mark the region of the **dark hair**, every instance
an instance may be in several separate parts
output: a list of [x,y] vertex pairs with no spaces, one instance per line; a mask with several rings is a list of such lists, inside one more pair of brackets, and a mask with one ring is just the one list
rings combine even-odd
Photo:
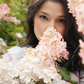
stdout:
[[30,45],[34,47],[38,44],[38,40],[35,35],[34,32],[33,20],[35,15],[44,2],[49,1],[59,2],[59,3],[63,4],[63,5],[65,9],[65,15],[66,13],[65,20],[65,24],[66,28],[65,32],[64,39],[67,43],[67,49],[69,52],[69,60],[67,60],[61,63],[59,63],[61,67],[62,66],[66,68],[70,71],[74,72],[79,70],[83,70],[83,66],[82,66],[80,57],[78,56],[79,48],[79,39],[84,39],[82,38],[82,34],[81,34],[77,31],[77,27],[75,19],[72,15],[73,14],[69,13],[69,10],[67,4],[67,0],[32,0],[31,4],[29,6],[28,10],[28,14],[27,19],[29,28],[25,43],[25,45]]

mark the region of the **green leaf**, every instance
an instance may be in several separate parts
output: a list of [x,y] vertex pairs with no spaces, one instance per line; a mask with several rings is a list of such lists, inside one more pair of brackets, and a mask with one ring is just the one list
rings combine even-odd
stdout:
[[62,76],[63,74],[63,77],[70,81],[71,79],[71,78],[70,74],[68,70],[62,67],[59,67],[59,71],[60,69]]
[[13,16],[18,18],[16,19],[21,19],[19,18],[24,19],[24,17],[20,14],[16,14]]
[[20,43],[16,41],[15,41],[14,41],[9,44],[11,45],[16,45]]
[[[7,14],[10,16],[18,18],[16,19],[21,19],[22,23],[20,24],[16,24],[13,22],[9,22],[3,19],[0,21],[0,38],[4,38],[2,39],[6,40],[7,45],[7,49],[11,47],[17,45],[15,44],[20,44],[20,41],[23,39],[24,39],[24,37],[25,37],[28,30],[28,25],[26,19],[28,10],[26,10],[26,8],[28,5],[28,3],[32,0],[0,0],[0,4],[3,4],[1,3],[6,4],[7,4],[10,9],[10,12]],[[17,38],[16,33],[18,33],[18,32],[22,33],[23,38],[22,37],[22,39]]]
[[72,84],[78,84],[78,82],[74,81],[68,81]]
[[12,31],[16,33],[17,32],[23,32],[24,28],[22,27],[18,27],[14,29],[16,30]]
[[3,53],[0,53],[0,60],[2,57]]
[[0,4],[3,3],[5,3],[5,0],[0,0]]
[[16,37],[16,33],[14,32],[9,32],[9,35],[12,37]]
[[60,67],[58,67],[63,77],[67,79],[71,84],[77,84],[79,83],[75,81],[71,81],[71,77],[69,72],[66,68]]

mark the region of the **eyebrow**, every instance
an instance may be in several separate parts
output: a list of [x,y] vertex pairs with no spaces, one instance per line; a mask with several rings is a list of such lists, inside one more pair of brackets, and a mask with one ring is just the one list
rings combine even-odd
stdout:
[[47,15],[50,15],[48,13],[41,11],[39,12]]
[[[41,11],[39,12],[44,14],[49,15],[48,13]],[[58,17],[65,17],[65,15],[61,15]]]

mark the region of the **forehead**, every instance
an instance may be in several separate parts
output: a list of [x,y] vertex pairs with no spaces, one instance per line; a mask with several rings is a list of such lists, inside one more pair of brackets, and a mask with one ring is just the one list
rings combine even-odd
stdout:
[[53,13],[59,14],[63,14],[64,16],[65,12],[64,7],[62,3],[57,2],[53,1],[47,1],[43,3],[38,11],[38,12],[43,11],[50,13],[52,13],[55,14]]

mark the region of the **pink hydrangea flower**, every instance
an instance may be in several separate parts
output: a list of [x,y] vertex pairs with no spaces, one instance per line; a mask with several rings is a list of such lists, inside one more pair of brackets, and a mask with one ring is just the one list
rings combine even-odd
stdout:
[[68,0],[69,4],[68,2],[69,11],[70,9],[69,13],[70,11],[76,19],[78,21],[76,21],[78,25],[78,31],[83,33],[84,35],[84,0]]
[[20,24],[21,24],[21,20],[17,20],[16,17],[9,16],[8,14],[10,9],[7,5],[8,4],[0,4],[0,22],[2,18],[3,19],[9,22],[13,22],[17,24],[17,23]]
[[[70,10],[69,13],[70,11],[73,15],[74,16],[75,16],[77,24],[78,24],[78,31],[83,33],[84,35],[84,0],[68,0],[69,4],[68,2],[68,6]],[[82,59],[82,63],[84,64],[84,41],[83,43],[80,39],[79,43],[80,41],[80,49],[81,47],[79,54],[79,55]]]
[[[66,48],[66,42],[64,42],[63,38],[60,33],[59,33],[52,27],[53,28],[48,28],[43,34],[39,43],[35,48],[27,47],[29,48],[24,48],[25,53],[23,58],[21,60],[17,61],[17,59],[20,57],[18,56],[22,57],[20,56],[23,55],[19,52],[20,53],[21,55],[18,54],[18,51],[17,53],[16,52],[15,54],[16,50],[15,49],[17,48],[17,50],[17,52],[20,47],[17,47],[10,49],[9,48],[9,53],[7,54],[6,55],[7,58],[5,59],[9,58],[11,59],[7,60],[11,62],[7,62],[5,63],[4,59],[2,60],[0,60],[1,67],[0,68],[0,73],[1,71],[0,76],[1,82],[2,84],[5,83],[13,81],[18,82],[17,84],[20,82],[23,84],[23,83],[28,84],[36,84],[34,83],[40,81],[40,79],[43,79],[43,82],[47,84],[52,84],[60,82],[58,83],[60,83],[62,76],[57,72],[59,72],[57,64],[57,62],[55,62],[57,59],[58,57],[60,60],[60,56],[61,58],[63,57],[64,59],[68,59],[68,54]],[[19,76],[19,81],[14,80],[14,76]],[[14,82],[12,83],[7,83],[10,84],[14,84]],[[6,79],[8,76],[8,82]],[[6,67],[5,68],[5,69],[2,68]],[[14,49],[15,50],[15,51],[14,53]],[[8,75],[3,75],[6,74]],[[22,50],[21,52],[23,52]],[[11,61],[9,60],[13,60]],[[63,83],[62,81],[61,83]]]
[[[66,41],[65,43],[62,36],[59,32],[55,31],[57,30],[52,27],[50,28],[49,28],[44,32],[42,37],[41,40],[36,48],[37,49],[40,51],[38,52],[42,55],[43,54],[43,56],[47,57],[47,56],[51,57],[52,55],[55,60],[56,58],[57,57],[63,57],[64,59],[68,59],[68,51],[66,49],[66,45],[67,47]],[[60,54],[62,54],[63,52],[63,55],[60,56]],[[66,53],[64,53],[64,52],[65,52]],[[41,54],[41,53],[42,53],[42,54]]]
[[8,4],[0,4],[0,21],[4,16],[4,15],[8,14],[10,9],[7,5]]

